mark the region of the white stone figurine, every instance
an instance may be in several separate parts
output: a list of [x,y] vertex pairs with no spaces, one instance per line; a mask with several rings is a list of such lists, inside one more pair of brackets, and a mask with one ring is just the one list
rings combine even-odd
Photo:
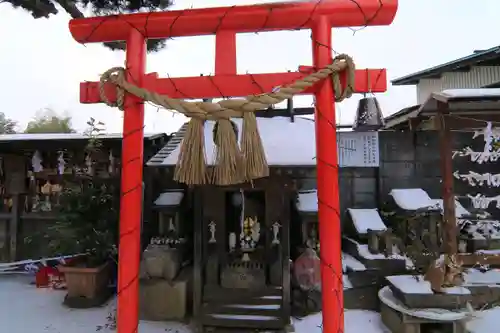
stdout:
[[110,175],[114,173],[115,167],[115,159],[111,150],[110,149],[109,156],[108,172]]
[[38,173],[36,172],[41,172],[43,171],[42,160],[40,152],[37,149],[34,154],[32,158],[32,164],[33,172]]
[[281,226],[278,222],[275,222],[272,226],[273,237],[272,244],[280,244],[280,241],[278,237],[279,230]]
[[58,161],[58,173],[61,175],[63,175],[65,171],[66,160],[65,162],[64,157],[64,152],[62,151],[59,152]]
[[231,252],[235,250],[236,246],[237,239],[236,235],[237,234],[233,232],[229,234],[229,249]]
[[209,224],[209,231],[211,235],[211,236],[208,242],[211,243],[216,243],[215,233],[216,231],[216,223],[213,221],[212,220]]

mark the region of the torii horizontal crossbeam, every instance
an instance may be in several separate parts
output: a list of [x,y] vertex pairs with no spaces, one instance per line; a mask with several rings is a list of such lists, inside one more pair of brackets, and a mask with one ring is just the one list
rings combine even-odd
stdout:
[[[144,89],[174,98],[191,99],[232,97],[263,93],[272,91],[275,87],[291,83],[305,76],[313,71],[313,67],[301,66],[298,72],[277,73],[267,74],[223,75],[175,78],[159,78],[157,73],[147,74],[144,79]],[[385,92],[387,87],[386,69],[363,69],[356,71],[354,91],[358,93]],[[80,87],[80,102],[88,104],[102,102],[99,92],[99,82],[81,82]],[[116,87],[108,83],[105,88],[106,95],[111,102],[116,101]],[[314,94],[318,86],[314,86],[306,91],[302,94]],[[340,81],[344,86],[345,74],[341,72]]]
[[255,5],[167,11],[75,19],[70,21],[69,28],[74,39],[81,43],[90,43],[123,40],[127,39],[130,28],[136,29],[146,38],[164,38],[205,35],[211,35],[221,31],[232,31],[238,33],[272,31],[292,29],[309,29],[318,17],[326,17],[330,26],[341,27],[388,25],[393,21],[397,7],[397,0],[312,0],[307,2],[287,3],[272,3]]

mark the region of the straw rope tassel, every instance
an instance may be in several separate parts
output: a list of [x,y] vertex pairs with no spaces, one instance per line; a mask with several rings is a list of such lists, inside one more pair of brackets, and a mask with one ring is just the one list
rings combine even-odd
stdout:
[[227,119],[221,119],[216,122],[217,126],[217,130],[214,138],[215,144],[215,154],[216,158],[212,178],[213,183],[217,185],[226,185],[237,184],[243,182],[243,176],[241,168],[242,159],[241,152],[238,145],[238,139],[231,121]]
[[251,112],[245,112],[243,116],[243,120],[241,144],[244,172],[244,179],[247,181],[251,181],[255,179],[262,178],[269,176],[269,169],[262,141],[260,137],[255,114]]
[[[102,101],[111,106],[116,106],[123,110],[125,91],[144,100],[178,112],[192,118],[182,145],[181,152],[174,176],[176,181],[189,185],[200,184],[205,184],[207,180],[206,168],[204,156],[204,141],[203,124],[205,120],[216,120],[219,124],[220,135],[217,135],[217,164],[213,172],[213,179],[216,184],[223,185],[237,184],[243,181],[264,177],[269,174],[262,143],[259,137],[254,112],[260,110],[265,110],[270,106],[288,99],[312,86],[318,82],[329,77],[333,80],[336,101],[339,102],[351,96],[354,88],[355,68],[353,60],[347,55],[342,54],[335,57],[330,65],[318,69],[314,72],[288,85],[276,89],[271,92],[234,99],[225,99],[216,103],[202,102],[192,102],[173,98],[153,92],[137,86],[125,79],[126,69],[119,67],[111,68],[101,75],[99,91]],[[242,145],[243,157],[239,149],[237,139],[232,128],[230,118],[244,118],[244,129],[242,135]],[[115,84],[117,97],[116,103],[110,103],[105,93],[105,83]],[[340,82],[339,73],[345,70],[347,75],[344,90]]]
[[174,174],[174,180],[180,183],[184,183],[188,185],[204,185],[207,181],[207,177],[205,157],[204,120],[200,118],[191,118],[186,129],[186,133],[181,145],[179,155]]

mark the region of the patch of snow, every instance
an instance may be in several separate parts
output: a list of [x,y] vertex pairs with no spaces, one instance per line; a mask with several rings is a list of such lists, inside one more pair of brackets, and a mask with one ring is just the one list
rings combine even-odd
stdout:
[[343,289],[345,290],[353,288],[353,286],[347,275],[344,274],[343,277]]
[[478,240],[490,238],[491,239],[500,239],[500,222],[497,220],[491,220],[485,219],[477,220],[461,219],[457,219],[457,224],[459,225],[461,234],[468,235],[470,238]]
[[211,317],[219,319],[223,319],[244,320],[249,320],[262,321],[275,320],[278,318],[273,316],[253,315],[242,315],[222,314],[212,314]]
[[388,285],[380,290],[378,294],[380,301],[389,307],[399,312],[412,316],[425,319],[436,321],[456,321],[465,319],[469,316],[469,312],[465,309],[450,311],[452,310],[440,309],[411,309],[407,307],[401,302],[394,297],[391,290]]
[[[378,313],[365,310],[346,310],[344,313],[344,333],[390,333],[390,331],[384,326]],[[297,333],[323,333],[322,324],[322,313],[318,313],[306,317],[302,319],[292,319],[293,324]]]
[[278,304],[264,304],[258,305],[240,304],[231,304],[224,307],[233,308],[252,309],[280,309],[281,306]]
[[347,208],[357,232],[360,234],[366,234],[369,228],[375,231],[384,231],[387,229],[386,226],[382,220],[377,209],[359,209]]
[[411,211],[429,207],[435,206],[435,202],[430,198],[426,191],[420,188],[413,188],[411,189],[394,189],[389,193],[393,198],[396,204],[401,208],[405,210],[411,210]]
[[449,89],[443,90],[440,94],[453,98],[465,98],[486,97],[497,97],[500,99],[500,88],[479,88],[477,89]]
[[[434,294],[434,292],[432,291],[430,283],[421,276],[405,275],[400,275],[396,276],[387,276],[386,279],[393,285],[404,293],[409,294]],[[467,295],[472,293],[467,288],[461,287],[453,287],[451,288],[443,288],[443,292],[447,294],[456,295]]]
[[[464,216],[468,216],[472,214],[466,209],[463,206],[459,201],[455,200],[455,214],[457,218]],[[434,205],[440,208],[442,212],[444,210],[443,199],[432,199]]]
[[[49,289],[39,289],[29,283],[35,279],[33,277],[8,275],[10,276],[0,276],[0,320],[3,332],[55,333],[83,333],[96,332],[98,326],[103,326],[108,323],[107,316],[114,312],[115,300],[111,300],[108,304],[100,308],[86,309],[70,309],[62,305],[66,292]],[[153,322],[141,321],[138,331],[142,333],[163,333],[167,331],[182,333],[192,333],[188,326],[180,323],[170,322]],[[103,329],[99,332],[117,332]],[[29,315],[29,320],[26,320],[26,315]]]
[[497,285],[500,286],[500,269],[492,269],[485,272],[480,271],[476,269],[468,269],[464,274],[464,285],[466,286],[468,285],[473,286],[482,285],[493,286]]
[[406,256],[401,254],[399,249],[395,244],[393,247],[393,255],[387,256],[383,253],[372,254],[369,250],[367,244],[362,244],[348,237],[343,238],[356,245],[358,254],[362,257],[369,260],[380,259],[394,259],[405,260],[406,264],[406,267],[410,269],[414,267],[412,260]]
[[498,333],[498,326],[500,314],[500,307],[496,307],[496,308],[474,313],[474,317],[466,323],[466,328],[469,333]]
[[318,210],[317,190],[313,190],[311,191],[307,191],[299,192],[298,195],[298,200],[297,207],[298,211],[303,212],[317,212]]
[[179,205],[181,201],[184,196],[184,192],[180,191],[170,191],[162,193],[158,196],[158,198],[154,201],[154,205],[159,206],[175,206]]
[[362,263],[350,255],[346,253],[342,253],[342,259],[343,271],[345,272],[349,269],[353,271],[362,271],[366,270],[366,266]]

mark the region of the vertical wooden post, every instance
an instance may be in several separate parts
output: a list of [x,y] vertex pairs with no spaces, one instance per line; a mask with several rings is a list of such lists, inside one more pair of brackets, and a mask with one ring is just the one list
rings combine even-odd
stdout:
[[[438,111],[437,120],[439,124],[439,141],[441,161],[442,192],[443,202],[443,240],[444,244],[443,249],[449,260],[453,260],[456,256],[458,252],[457,237],[457,228],[455,206],[454,186],[452,152],[452,139],[451,132],[446,122],[446,114],[448,114],[448,105],[442,102],[438,102]],[[451,282],[453,279],[452,273],[446,267],[444,282]]]
[[10,217],[9,222],[9,259],[12,263],[18,259],[18,247],[20,216],[22,204],[21,206],[20,201],[20,194],[12,194],[12,208]]
[[439,124],[439,139],[441,162],[442,186],[443,208],[444,212],[443,214],[444,222],[443,229],[444,245],[444,249],[447,254],[457,254],[457,232],[454,191],[453,167],[452,154],[452,140],[451,132],[446,123],[447,104],[439,102],[440,115]]
[[190,190],[193,196],[193,208],[194,212],[193,216],[194,232],[193,231],[194,237],[193,241],[194,245],[194,257],[193,280],[193,316],[198,330],[201,330],[200,314],[202,299],[202,283],[203,255],[202,251],[203,241],[203,229],[205,225],[203,213],[203,196],[204,194],[201,187],[197,186]]
[[[316,127],[316,132],[318,207],[321,264],[322,294],[323,333],[330,333],[344,332],[343,286],[342,281],[341,240],[338,157],[337,151],[334,90],[331,80],[323,80],[319,85],[318,91],[315,95],[316,103],[315,121]],[[314,67],[320,68],[330,64],[332,57],[332,28],[327,18],[322,16],[316,19],[312,27],[313,53]]]
[[[126,94],[124,112],[122,155],[121,190],[120,217],[120,237],[118,275],[118,295],[117,328],[118,333],[132,333],[138,331],[139,314],[138,297],[139,290],[138,275],[140,262],[141,242],[142,205],[143,193],[143,145],[144,104],[142,100],[130,94]],[[130,28],[126,46],[126,57],[127,81],[141,86],[145,71],[146,63],[146,47],[145,38],[138,29]]]

